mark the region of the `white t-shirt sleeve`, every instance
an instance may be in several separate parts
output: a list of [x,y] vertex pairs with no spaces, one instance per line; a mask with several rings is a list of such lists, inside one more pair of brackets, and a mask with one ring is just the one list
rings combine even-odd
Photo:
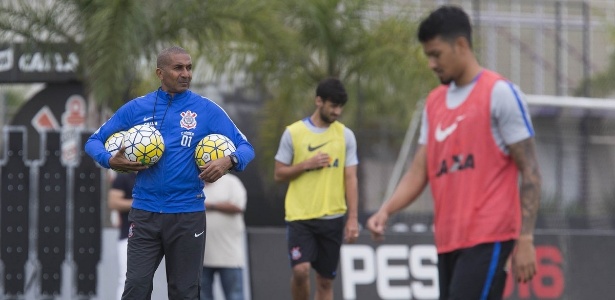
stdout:
[[238,177],[232,174],[227,174],[223,176],[228,177],[229,186],[228,187],[231,194],[231,199],[229,199],[231,203],[243,210],[245,209],[247,202],[247,192],[245,187],[241,181]]
[[291,165],[294,153],[291,135],[288,129],[285,129],[281,138],[278,150],[275,156],[275,160],[287,165]]
[[494,135],[499,137],[505,145],[510,145],[534,136],[534,131],[528,109],[526,96],[518,87],[509,81],[501,80],[494,85],[491,96],[492,129],[494,130]]
[[[278,150],[275,156],[275,160],[287,165],[291,165],[292,163],[294,153],[292,139],[290,132],[286,129],[282,135],[279,146]],[[345,166],[351,166],[358,165],[357,145],[356,138],[353,132],[348,128],[344,128],[344,134],[346,146],[346,155]]]
[[421,145],[426,145],[427,143],[428,126],[427,113],[425,108],[424,107],[421,117],[421,123],[419,136],[418,143]]
[[350,128],[345,127],[344,129],[344,133],[346,146],[346,154],[345,167],[351,166],[358,165],[357,145],[356,138],[352,130],[348,129]]
[[[534,136],[534,131],[527,105],[526,96],[518,87],[509,81],[499,80],[493,87],[491,95],[491,103],[492,133],[497,144],[507,154],[507,145],[513,144],[528,138]],[[418,143],[422,145],[427,145],[428,123],[426,109],[423,109]],[[447,94],[447,101],[453,96]],[[457,106],[462,102],[454,101]],[[467,95],[462,96],[465,99]]]

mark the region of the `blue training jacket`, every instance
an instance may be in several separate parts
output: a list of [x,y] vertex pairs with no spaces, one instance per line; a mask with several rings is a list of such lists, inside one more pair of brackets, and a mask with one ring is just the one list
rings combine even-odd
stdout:
[[238,159],[238,163],[234,170],[242,171],[255,155],[253,147],[222,108],[212,101],[188,90],[173,97],[160,88],[156,91],[134,99],[124,105],[87,140],[84,150],[103,167],[110,168],[109,161],[111,154],[105,150],[104,144],[108,137],[114,133],[142,124],[154,125],[161,133],[165,144],[164,153],[158,162],[144,171],[138,172],[133,192],[133,208],[162,213],[175,213],[204,211],[204,183],[198,176],[200,172],[194,158],[195,147],[202,138],[209,134],[216,133],[230,137],[237,149],[235,153]]

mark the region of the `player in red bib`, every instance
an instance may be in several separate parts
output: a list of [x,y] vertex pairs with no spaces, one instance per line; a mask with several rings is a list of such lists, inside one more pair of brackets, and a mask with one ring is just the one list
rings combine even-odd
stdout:
[[511,269],[518,282],[530,281],[537,270],[533,234],[539,203],[541,179],[535,151],[534,132],[528,112],[524,94],[513,84],[498,74],[480,67],[472,49],[471,26],[467,13],[455,6],[442,6],[434,11],[420,24],[418,36],[431,68],[443,83],[429,94],[424,111],[418,148],[411,166],[401,180],[394,193],[368,221],[367,226],[376,240],[382,239],[388,218],[413,202],[429,183],[434,201],[435,222],[435,242],[438,253],[440,299],[502,299],[507,274],[506,269],[508,258],[512,257]]

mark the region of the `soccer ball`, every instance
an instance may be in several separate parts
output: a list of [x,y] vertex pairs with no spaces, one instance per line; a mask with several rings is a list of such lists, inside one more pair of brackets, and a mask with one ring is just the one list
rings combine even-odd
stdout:
[[203,166],[209,161],[218,159],[229,155],[235,152],[236,148],[233,142],[227,137],[223,135],[219,134],[210,134],[203,138],[197,145],[195,151],[195,160],[198,166]]
[[[111,153],[112,156],[115,156],[118,151],[124,146],[124,140],[126,139],[127,135],[127,131],[121,131],[113,134],[107,139],[104,145],[106,150]],[[128,171],[121,170],[117,169],[112,169],[115,171],[121,173],[128,173]]]
[[118,151],[123,147],[124,143],[124,141],[127,135],[127,131],[121,131],[113,134],[107,139],[104,145],[106,150],[111,153],[112,156],[115,156]]
[[127,131],[127,136],[125,137],[124,144],[126,146],[125,157],[131,161],[136,162],[141,162],[141,164],[150,166],[155,164],[160,159],[164,152],[165,147],[163,138],[160,132],[155,127],[148,125],[136,125]]

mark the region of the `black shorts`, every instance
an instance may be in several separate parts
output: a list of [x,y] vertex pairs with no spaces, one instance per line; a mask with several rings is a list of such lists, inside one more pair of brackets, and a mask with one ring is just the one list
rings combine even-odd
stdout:
[[304,220],[287,222],[287,232],[288,250],[291,267],[303,262],[310,262],[312,267],[323,277],[332,279],[335,278],[340,256],[340,251],[343,239],[344,225],[344,217],[330,219],[320,219]]
[[507,273],[505,269],[508,258],[514,246],[514,241],[511,240],[503,242],[487,243],[438,255],[438,262],[440,293],[440,300],[458,300],[472,299],[489,300],[502,299],[506,280]]

